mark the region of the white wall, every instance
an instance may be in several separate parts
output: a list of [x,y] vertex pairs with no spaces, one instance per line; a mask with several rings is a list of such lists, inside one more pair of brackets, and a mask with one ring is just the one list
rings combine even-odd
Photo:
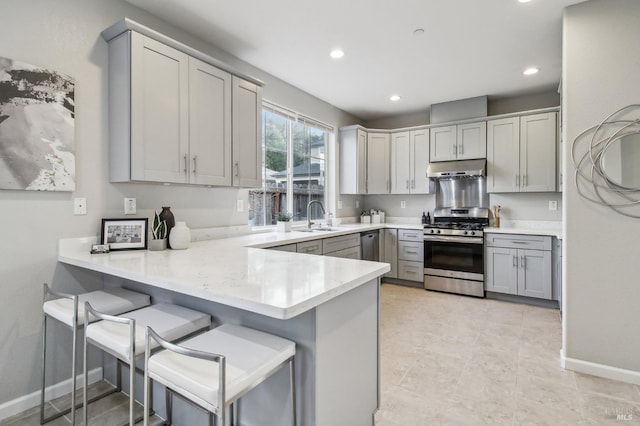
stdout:
[[[97,287],[102,284],[100,277],[57,263],[57,242],[60,238],[98,235],[101,217],[122,217],[123,196],[137,197],[138,217],[150,217],[153,210],[165,205],[171,206],[177,219],[185,220],[192,228],[247,224],[247,213],[235,213],[234,208],[237,199],[247,200],[247,190],[142,184],[112,184],[108,183],[107,74],[107,44],[100,37],[101,31],[126,16],[226,62],[265,81],[264,97],[272,101],[337,127],[355,123],[357,119],[261,71],[256,69],[120,0],[3,0],[0,16],[0,55],[64,73],[76,78],[76,111],[75,130],[77,190],[73,193],[52,193],[0,190],[0,222],[4,225],[0,243],[0,310],[1,314],[0,329],[0,409],[3,403],[38,390],[40,369],[42,282],[53,282],[54,287],[76,292]],[[73,197],[87,197],[88,212],[87,216],[73,216]],[[68,356],[68,348],[56,347],[61,359]],[[68,369],[58,368],[55,379],[64,378]],[[347,197],[347,207],[354,201]]]
[[[638,261],[640,257],[640,220],[626,217],[582,199],[578,194],[573,179],[567,179],[564,193],[565,251],[565,269],[564,352],[567,358],[567,367],[602,375],[617,375],[627,380],[640,384],[640,285]],[[565,176],[572,176],[574,170],[570,160],[570,149],[575,138],[584,130],[598,123],[615,110],[640,101],[640,3],[636,0],[595,0],[568,7],[564,19],[563,78],[563,99],[565,143]]]

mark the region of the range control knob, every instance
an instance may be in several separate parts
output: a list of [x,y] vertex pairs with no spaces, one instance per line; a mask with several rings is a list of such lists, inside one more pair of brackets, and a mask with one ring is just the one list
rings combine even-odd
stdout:
[[470,231],[470,235],[473,236],[476,234],[475,231]]
[[464,231],[463,234],[464,235],[468,235],[468,231]]
[[438,229],[437,232],[439,235],[441,232],[441,230]]

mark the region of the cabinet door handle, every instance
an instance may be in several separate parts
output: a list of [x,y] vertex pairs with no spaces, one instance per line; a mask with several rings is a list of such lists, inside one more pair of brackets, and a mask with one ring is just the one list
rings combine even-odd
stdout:
[[516,174],[515,177],[515,186],[518,187],[519,185],[519,175]]
[[521,268],[523,268],[524,269],[526,264],[525,257],[523,256],[521,256]]
[[196,162],[197,156],[194,156],[193,159],[193,174],[196,174]]
[[415,189],[415,181],[413,178],[411,181],[411,189]]
[[459,144],[458,147],[458,155],[462,155],[463,153],[463,144]]
[[406,189],[409,189],[409,180],[407,180],[406,183]]
[[457,148],[457,144],[454,143],[452,147],[452,157],[455,157],[456,156]]
[[523,180],[523,187],[526,187],[527,185],[527,175],[525,175],[527,174],[523,175],[522,182]]
[[512,266],[515,267],[517,267],[517,256],[514,255],[513,258],[513,262]]
[[235,174],[234,172],[236,179],[239,175],[239,163],[237,160],[234,165],[235,169]]
[[185,154],[183,158],[184,160],[184,173],[187,173],[187,165],[188,167],[187,160],[187,155]]

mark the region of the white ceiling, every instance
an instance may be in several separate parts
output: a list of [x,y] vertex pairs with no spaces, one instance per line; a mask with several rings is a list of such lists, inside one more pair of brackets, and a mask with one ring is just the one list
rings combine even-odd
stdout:
[[[583,0],[533,0],[527,4],[514,0],[161,0],[126,0],[131,3],[269,73],[364,120],[424,110],[431,104],[484,95],[505,97],[556,89],[561,77],[562,18],[563,8]],[[330,59],[329,52],[336,47],[344,48],[345,56],[341,60]],[[521,71],[530,66],[540,67],[540,73],[530,77],[523,76]],[[403,99],[394,103],[389,101],[390,94],[399,94]],[[424,29],[424,35],[416,36],[412,33],[419,28]]]

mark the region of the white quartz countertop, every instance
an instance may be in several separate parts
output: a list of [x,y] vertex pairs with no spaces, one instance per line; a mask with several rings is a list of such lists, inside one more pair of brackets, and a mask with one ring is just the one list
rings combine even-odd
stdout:
[[420,229],[421,225],[407,225],[387,224],[369,225],[351,224],[338,226],[336,231],[292,232],[288,233],[266,232],[215,240],[192,242],[187,250],[150,251],[144,250],[116,251],[106,254],[90,254],[89,249],[96,241],[96,237],[67,239],[60,240],[58,261],[65,263],[192,296],[280,319],[288,319],[300,314],[384,274],[390,270],[390,264],[261,249],[267,247],[388,227]]
[[513,234],[536,235],[541,235],[557,237],[559,239],[563,239],[563,229],[562,222],[546,221],[503,221],[500,227],[488,227],[484,229],[484,233],[506,233]]

